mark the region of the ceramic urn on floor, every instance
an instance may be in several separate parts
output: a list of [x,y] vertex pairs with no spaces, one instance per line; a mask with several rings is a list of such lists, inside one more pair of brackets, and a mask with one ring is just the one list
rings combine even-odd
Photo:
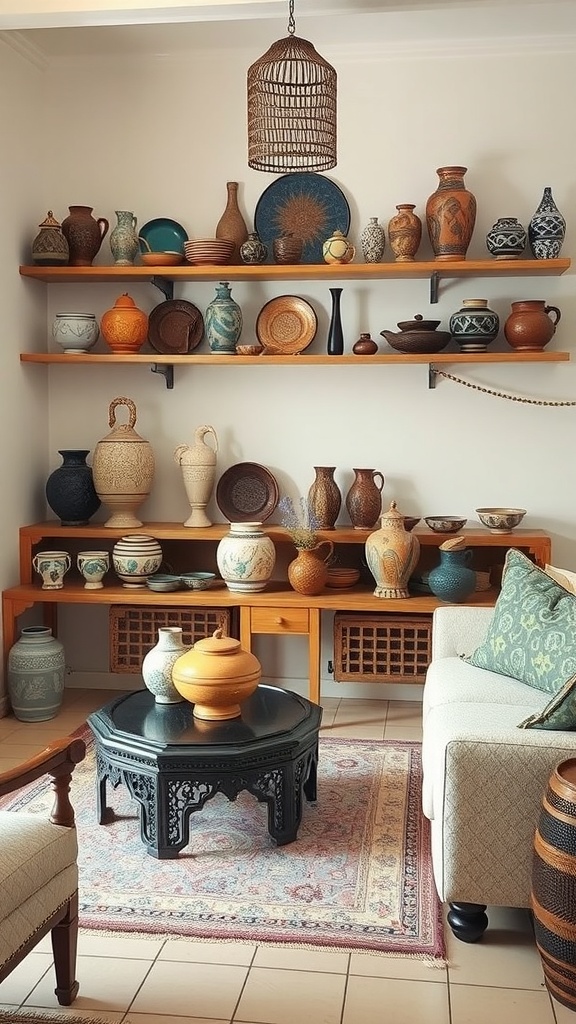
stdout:
[[421,546],[416,536],[404,529],[404,516],[397,510],[396,502],[392,501],[387,512],[381,516],[381,527],[367,538],[365,548],[367,564],[376,582],[374,596],[384,598],[406,598],[410,596],[408,589],[408,581],[418,561]]

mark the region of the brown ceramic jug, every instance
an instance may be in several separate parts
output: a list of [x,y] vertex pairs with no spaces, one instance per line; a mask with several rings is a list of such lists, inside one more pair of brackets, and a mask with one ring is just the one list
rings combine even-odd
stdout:
[[504,331],[507,342],[513,348],[519,351],[540,351],[546,346],[553,336],[557,325],[561,317],[561,312],[556,306],[546,305],[544,300],[524,300],[511,303],[512,311],[504,324]]
[[346,507],[354,529],[367,529],[372,530],[377,523],[382,512],[382,503],[381,494],[384,484],[384,476],[378,471],[371,469],[353,469],[355,478],[346,496]]
[[63,221],[61,227],[69,248],[69,266],[91,266],[94,259],[109,228],[109,221],[105,218],[95,219],[92,215],[92,208],[88,206],[73,205],[69,207],[69,214]]
[[[318,595],[324,588],[328,579],[328,568],[327,564],[333,553],[333,545],[331,541],[323,541],[314,548],[298,548],[297,558],[288,565],[288,578],[292,589],[301,594],[308,596]],[[324,559],[320,553],[320,548],[328,547],[328,551]]]

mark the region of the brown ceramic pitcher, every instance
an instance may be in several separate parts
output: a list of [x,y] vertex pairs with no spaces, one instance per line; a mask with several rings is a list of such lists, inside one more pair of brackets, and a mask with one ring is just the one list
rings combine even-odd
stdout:
[[511,303],[512,311],[505,322],[504,331],[507,342],[513,348],[519,351],[540,351],[546,346],[553,336],[557,325],[561,317],[561,312],[556,306],[546,305],[544,300],[524,300]]
[[346,507],[354,529],[373,529],[378,522],[382,511],[382,504],[381,493],[384,486],[384,477],[380,472],[372,469],[353,468],[355,478],[346,496]]
[[95,219],[92,215],[92,208],[88,206],[73,205],[69,207],[69,214],[63,221],[61,227],[69,248],[69,266],[91,266],[94,259],[109,228],[109,221],[105,218]]

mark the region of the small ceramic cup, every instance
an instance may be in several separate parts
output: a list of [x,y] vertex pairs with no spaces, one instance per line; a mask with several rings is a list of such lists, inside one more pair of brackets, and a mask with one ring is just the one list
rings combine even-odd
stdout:
[[86,589],[98,589],[103,588],[103,577],[110,567],[110,556],[108,552],[103,550],[99,551],[83,551],[78,553],[77,560],[77,567],[86,581],[84,585]]
[[71,559],[68,552],[55,550],[57,551],[40,551],[32,558],[32,565],[42,578],[42,589],[59,589],[63,588],[63,582],[65,574],[71,566]]

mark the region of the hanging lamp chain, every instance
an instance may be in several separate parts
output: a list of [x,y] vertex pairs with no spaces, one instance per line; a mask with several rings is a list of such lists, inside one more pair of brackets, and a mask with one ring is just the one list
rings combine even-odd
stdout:
[[294,11],[294,0],[289,0],[289,11],[288,32],[291,36],[295,34],[295,30],[296,28],[295,24]]

